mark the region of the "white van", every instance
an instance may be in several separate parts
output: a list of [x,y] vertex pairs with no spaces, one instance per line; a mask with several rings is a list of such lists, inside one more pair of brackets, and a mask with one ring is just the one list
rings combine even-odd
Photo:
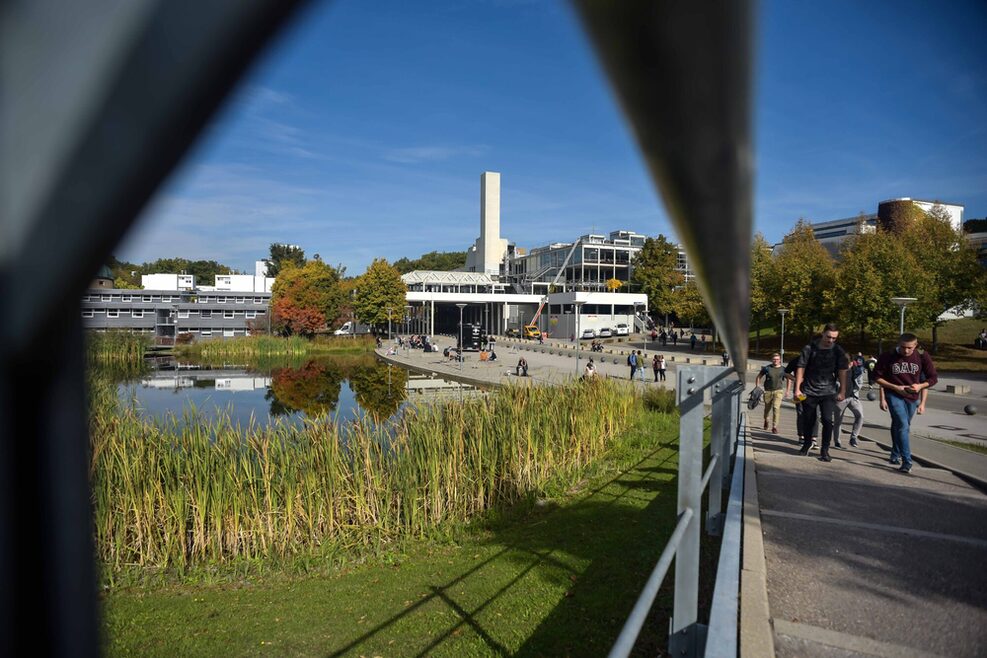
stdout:
[[370,332],[369,326],[360,324],[352,321],[347,321],[338,329],[334,331],[334,336],[350,336],[366,334]]

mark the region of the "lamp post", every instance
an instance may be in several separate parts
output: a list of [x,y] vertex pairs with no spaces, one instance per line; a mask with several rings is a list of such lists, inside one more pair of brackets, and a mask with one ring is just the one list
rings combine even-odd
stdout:
[[785,316],[789,311],[791,309],[783,308],[779,308],[778,311],[781,316],[781,337],[780,348],[779,352],[781,356],[783,363],[784,361],[784,343],[785,321]]
[[906,306],[917,301],[917,298],[907,297],[892,297],[891,301],[900,307],[900,312],[899,335],[904,333],[904,318]]
[[459,309],[460,313],[459,330],[459,343],[457,351],[461,372],[463,368],[463,310],[467,303],[457,303],[456,305]]
[[390,305],[387,306],[388,328],[388,341],[390,341],[392,337],[391,336],[391,309]]
[[576,338],[576,375],[579,376],[579,359],[580,341],[581,339],[580,324],[581,306],[586,302],[582,301],[574,301],[575,312]]
[[405,333],[410,335],[411,331],[411,315],[412,307],[409,305],[405,305],[406,312],[405,327]]

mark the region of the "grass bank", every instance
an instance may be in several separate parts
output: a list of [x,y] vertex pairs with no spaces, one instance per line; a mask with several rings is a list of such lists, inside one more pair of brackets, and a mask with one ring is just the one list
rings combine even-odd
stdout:
[[240,337],[218,340],[203,341],[176,346],[176,352],[180,357],[206,360],[282,356],[297,356],[345,353],[363,353],[373,351],[375,343],[371,336],[351,337],[319,337],[312,339],[297,336],[283,337],[261,335]]
[[626,431],[637,399],[622,382],[596,382],[555,387],[506,387],[484,397],[461,403],[436,404],[408,411],[389,428],[365,422],[339,426],[323,415],[298,428],[285,424],[240,429],[225,417],[210,423],[189,418],[172,420],[161,428],[140,418],[135,411],[118,407],[111,387],[93,385],[91,420],[91,475],[97,552],[109,584],[126,575],[155,573],[182,576],[198,568],[236,569],[267,560],[317,559],[342,547],[380,546],[404,537],[422,537],[444,524],[464,522],[489,510],[505,508],[553,486],[569,486]]
[[85,346],[88,363],[95,365],[119,365],[141,363],[149,345],[148,335],[127,331],[108,331],[104,332],[88,331],[85,334]]
[[[170,585],[149,590],[122,588],[107,592],[102,603],[108,655],[282,655],[305,656],[347,655],[534,656],[605,656],[676,521],[677,415],[648,411],[640,400],[633,400],[626,410],[627,427],[607,441],[606,451],[576,474],[550,475],[540,493],[477,516],[469,524],[448,524],[442,534],[396,541],[363,562],[348,562],[307,576],[277,574],[243,577],[208,586]],[[664,650],[671,600],[668,583],[663,589],[637,650],[654,656]],[[516,452],[516,444],[504,447],[505,452]]]

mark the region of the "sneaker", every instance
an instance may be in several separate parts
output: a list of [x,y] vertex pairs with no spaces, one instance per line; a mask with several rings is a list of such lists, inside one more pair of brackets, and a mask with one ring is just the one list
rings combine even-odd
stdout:
[[827,462],[831,462],[832,460],[829,454],[828,453],[824,453],[818,458],[820,461]]
[[809,449],[805,447],[801,447],[799,451],[799,455],[803,456],[807,456],[809,452]]
[[814,450],[816,450],[818,446],[817,441],[814,439],[812,439],[811,449]]
[[779,433],[777,427],[772,427],[771,430],[772,434],[777,434]]
[[843,447],[842,443],[838,440],[834,442],[834,447],[837,448],[842,449]]
[[901,464],[901,463],[900,459],[895,458],[891,458],[888,463],[892,465],[897,465]]
[[899,472],[906,473],[910,473],[911,468],[911,464],[902,464],[898,469]]
[[856,447],[858,446],[858,442],[857,439],[853,438],[851,438],[850,441],[850,446],[852,447]]

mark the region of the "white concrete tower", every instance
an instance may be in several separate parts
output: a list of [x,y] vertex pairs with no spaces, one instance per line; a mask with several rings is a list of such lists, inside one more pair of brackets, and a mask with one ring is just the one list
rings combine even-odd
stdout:
[[481,219],[480,235],[478,247],[480,254],[481,267],[476,269],[496,273],[500,258],[500,174],[496,172],[482,172],[481,177],[480,199]]

